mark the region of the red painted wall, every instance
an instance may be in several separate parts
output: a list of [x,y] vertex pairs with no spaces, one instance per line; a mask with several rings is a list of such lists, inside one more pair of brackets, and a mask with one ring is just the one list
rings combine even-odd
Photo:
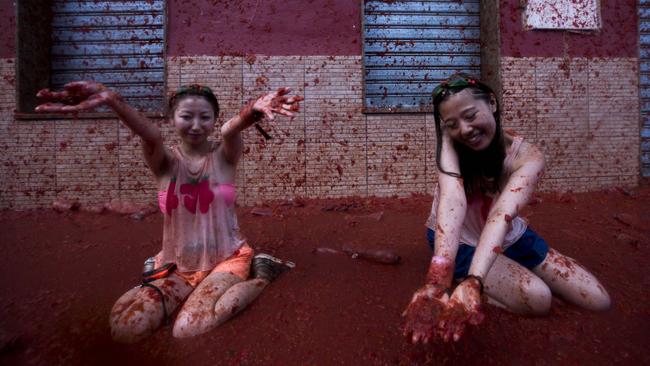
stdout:
[[[262,0],[168,0],[168,55],[241,55],[251,53],[274,55],[361,55],[361,0],[288,0],[281,2]],[[636,0],[601,0],[603,29],[595,34],[581,34],[559,31],[524,31],[520,0],[500,0],[501,51],[503,56],[523,57],[527,56],[550,57],[568,56],[577,57],[637,57],[637,19]],[[13,0],[0,0],[0,14],[4,15],[0,21],[0,57],[15,57],[15,8]]]
[[537,30],[526,31],[523,26],[523,10],[519,5],[521,0],[500,0],[501,56],[526,57],[561,57],[565,56],[576,57],[638,57],[638,51],[637,44],[638,40],[636,0],[600,0],[601,6],[602,29],[594,34],[581,34],[563,31]]
[[234,1],[224,0],[169,0],[168,5],[168,56],[191,55],[243,55],[248,53],[271,55],[361,55],[361,0],[287,0],[283,1],[251,0]]
[[13,0],[0,0],[0,13],[2,17],[0,21],[0,58],[14,58],[16,50],[15,45],[16,30],[15,25],[15,15],[16,11]]

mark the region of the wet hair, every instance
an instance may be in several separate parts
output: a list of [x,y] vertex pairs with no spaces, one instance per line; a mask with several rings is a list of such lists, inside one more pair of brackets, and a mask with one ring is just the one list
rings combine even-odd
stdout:
[[180,87],[170,98],[168,103],[167,114],[168,118],[172,118],[176,108],[180,102],[187,97],[193,96],[197,96],[205,98],[209,102],[213,109],[215,118],[217,118],[219,114],[219,106],[218,101],[211,88],[198,84],[192,84]]
[[[476,193],[498,193],[501,189],[501,177],[503,170],[503,161],[506,155],[504,136],[500,120],[500,107],[496,95],[490,87],[477,79],[465,73],[458,73],[451,76],[435,88],[432,95],[437,143],[436,154],[436,163],[440,172],[455,177],[462,178],[465,192],[468,197]],[[496,123],[495,136],[486,149],[482,151],[476,151],[454,140],[453,147],[458,154],[460,173],[446,171],[441,165],[442,131],[440,113],[440,104],[445,101],[451,96],[460,92],[465,89],[469,90],[475,99],[484,101],[490,105],[493,99],[496,104],[496,110],[493,114]]]

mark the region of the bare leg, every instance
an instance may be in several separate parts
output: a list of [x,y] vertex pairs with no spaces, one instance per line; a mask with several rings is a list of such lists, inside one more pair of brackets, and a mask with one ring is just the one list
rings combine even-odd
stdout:
[[572,303],[587,309],[594,310],[605,310],[609,309],[611,302],[610,298],[607,292],[604,288],[594,276],[572,258],[565,256],[555,250],[550,249],[546,259],[539,265],[533,269],[533,272],[539,276],[551,289],[555,294]]
[[270,282],[266,279],[260,278],[253,279],[238,283],[229,288],[217,301],[214,308],[215,322],[215,327],[225,322],[245,308],[259,296],[259,295]]
[[235,284],[241,282],[242,278],[229,272],[213,272],[204,279],[191,294],[179,312],[173,328],[173,336],[179,338],[191,337],[208,331],[212,329],[217,325],[214,313],[214,308],[217,301],[227,290]]
[[[120,297],[111,310],[110,319],[111,335],[115,341],[126,343],[133,343],[149,336],[160,327],[164,320],[164,313],[161,296],[155,289],[148,287],[135,287]],[[184,279],[172,273],[169,277],[150,282],[162,291],[165,297],[165,304],[168,315],[172,314],[193,289]]]
[[493,265],[485,278],[485,292],[491,299],[489,302],[502,306],[515,313],[534,315],[545,315],[550,309],[552,296],[549,287],[536,275],[519,264],[503,255],[498,255]]

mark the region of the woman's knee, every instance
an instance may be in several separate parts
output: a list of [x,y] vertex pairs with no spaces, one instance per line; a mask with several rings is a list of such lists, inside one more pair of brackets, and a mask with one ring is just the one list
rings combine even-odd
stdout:
[[579,268],[580,276],[576,276],[582,280],[571,281],[570,283],[578,294],[574,296],[574,302],[580,306],[589,310],[598,311],[603,311],[608,310],[611,306],[611,299],[608,293],[595,276],[585,269],[584,267],[580,266]]
[[209,331],[217,325],[214,310],[215,302],[233,285],[242,281],[240,277],[231,273],[225,272],[213,272],[200,283],[183,305],[176,318],[172,331],[173,336],[177,338],[182,338],[191,337]]
[[550,310],[552,295],[551,290],[541,278],[512,260],[500,254],[495,261],[486,278],[485,287],[487,295],[499,302],[511,311],[515,313],[527,315],[546,315]]
[[163,318],[163,312],[152,303],[142,296],[134,296],[124,301],[121,297],[111,311],[110,324],[112,340],[123,343],[135,343],[149,336],[162,324]]
[[599,311],[608,310],[611,306],[611,300],[609,295],[605,289],[594,275],[572,258],[563,255],[555,251],[551,250],[546,260],[540,265],[532,270],[539,276],[549,285],[554,293],[560,297],[576,305],[589,310]]
[[548,314],[551,308],[552,294],[550,289],[542,280],[535,276],[520,280],[518,291],[520,292],[521,300],[520,306],[517,312],[524,314],[539,316]]
[[551,304],[551,292],[542,288],[535,290],[526,290],[520,294],[512,296],[501,296],[488,293],[488,303],[505,309],[516,314],[524,315],[539,316],[547,315],[550,310]]
[[611,299],[609,295],[602,285],[598,281],[594,279],[595,285],[590,286],[587,288],[580,290],[581,306],[589,310],[598,311],[604,311],[610,309],[611,305]]
[[496,303],[497,306],[503,307],[512,312],[517,314],[539,316],[548,314],[551,306],[552,294],[548,286],[540,278],[526,276],[517,281],[520,282],[513,284],[511,283],[507,284],[503,281],[486,285],[486,293],[491,300],[487,303]]
[[135,287],[120,297],[111,310],[110,321],[111,335],[116,342],[131,343],[137,342],[153,334],[171,314],[187,296],[192,288],[180,277],[173,275],[169,277],[151,282],[157,289],[150,287]]

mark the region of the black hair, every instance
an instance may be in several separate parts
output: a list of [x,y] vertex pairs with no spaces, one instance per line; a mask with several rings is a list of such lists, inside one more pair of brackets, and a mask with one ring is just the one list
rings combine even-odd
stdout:
[[[468,197],[476,193],[498,193],[501,189],[501,177],[503,170],[503,161],[506,155],[505,140],[500,120],[500,107],[494,91],[487,85],[475,78],[465,73],[458,73],[451,76],[434,89],[433,96],[433,103],[435,126],[437,142],[436,153],[436,163],[439,171],[445,174],[463,179],[463,184],[465,192]],[[493,115],[496,123],[495,136],[486,149],[482,151],[476,151],[454,140],[453,147],[458,155],[460,173],[446,171],[441,165],[440,159],[443,140],[440,116],[440,104],[450,96],[458,93],[465,89],[469,90],[475,99],[482,100],[489,104],[496,103],[496,109]]]
[[219,104],[217,99],[213,92],[209,87],[198,84],[189,84],[191,85],[183,86],[180,88],[170,97],[167,110],[167,114],[168,118],[172,118],[176,108],[180,102],[182,100],[186,97],[193,96],[199,96],[205,98],[209,102],[213,109],[215,118],[217,118],[219,114]]

